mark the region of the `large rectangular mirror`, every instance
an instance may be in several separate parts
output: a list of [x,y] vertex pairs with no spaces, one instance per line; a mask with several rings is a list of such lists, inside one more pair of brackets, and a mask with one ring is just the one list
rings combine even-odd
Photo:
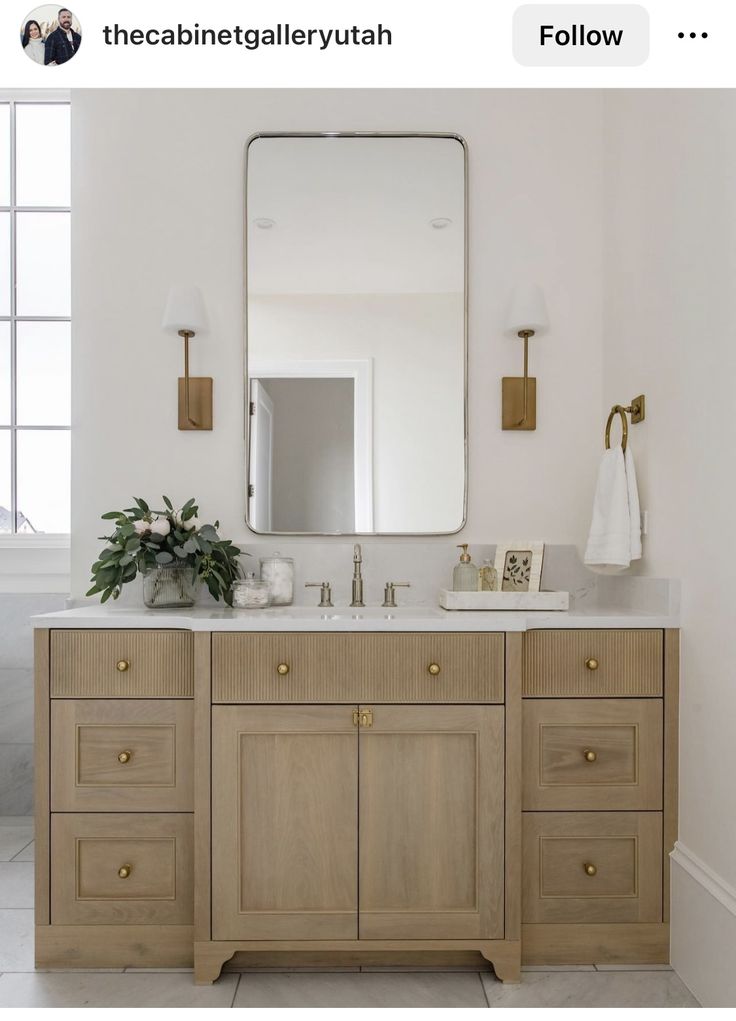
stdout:
[[265,534],[448,534],[464,524],[466,499],[467,158],[464,140],[452,134],[329,134],[259,134],[248,141],[246,161],[246,267],[247,521],[253,531]]

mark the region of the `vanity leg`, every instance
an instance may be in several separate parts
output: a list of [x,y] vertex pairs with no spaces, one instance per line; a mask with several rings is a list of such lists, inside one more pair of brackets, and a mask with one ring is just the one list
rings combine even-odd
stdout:
[[223,965],[234,956],[235,950],[222,948],[208,943],[195,943],[194,950],[194,980],[196,985],[206,985],[211,984],[219,978]]
[[507,941],[502,944],[490,942],[479,947],[482,956],[492,964],[496,977],[505,984],[516,984],[520,983],[521,959],[521,941]]

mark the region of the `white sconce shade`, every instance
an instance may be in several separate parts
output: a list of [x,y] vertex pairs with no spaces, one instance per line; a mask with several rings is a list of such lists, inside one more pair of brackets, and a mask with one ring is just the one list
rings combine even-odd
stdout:
[[532,282],[522,282],[515,285],[512,291],[506,318],[506,331],[513,336],[518,336],[521,331],[533,331],[535,336],[547,331],[549,324],[544,294],[540,286]]
[[162,322],[162,327],[165,331],[176,334],[183,330],[198,335],[208,331],[208,318],[203,298],[201,292],[197,286],[186,284],[177,284],[171,286]]

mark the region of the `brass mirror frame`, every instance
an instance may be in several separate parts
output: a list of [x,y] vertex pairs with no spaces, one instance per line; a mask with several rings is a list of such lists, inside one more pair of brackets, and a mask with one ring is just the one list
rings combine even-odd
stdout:
[[[468,363],[469,253],[469,191],[468,146],[466,140],[455,132],[330,131],[326,132],[311,131],[255,132],[246,140],[244,162],[244,266],[243,270],[244,318],[244,428],[245,450],[245,524],[253,534],[267,536],[312,536],[316,537],[345,536],[395,536],[414,537],[454,535],[462,531],[467,522],[468,480]],[[464,240],[463,271],[464,275],[463,368],[464,391],[463,398],[463,439],[464,481],[462,519],[457,528],[446,532],[313,532],[259,531],[253,527],[249,519],[250,457],[250,397],[248,365],[248,172],[249,150],[252,143],[261,138],[432,138],[454,140],[462,146],[463,154],[464,218],[463,222]]]

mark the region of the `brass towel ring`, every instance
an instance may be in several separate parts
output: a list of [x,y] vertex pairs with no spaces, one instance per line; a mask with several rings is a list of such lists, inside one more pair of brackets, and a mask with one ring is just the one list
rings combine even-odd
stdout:
[[615,415],[619,414],[621,418],[622,428],[622,439],[621,443],[622,451],[626,451],[628,436],[628,422],[625,409],[620,405],[614,405],[609,414],[606,426],[605,435],[605,445],[606,449],[610,449],[610,438],[611,428]]

